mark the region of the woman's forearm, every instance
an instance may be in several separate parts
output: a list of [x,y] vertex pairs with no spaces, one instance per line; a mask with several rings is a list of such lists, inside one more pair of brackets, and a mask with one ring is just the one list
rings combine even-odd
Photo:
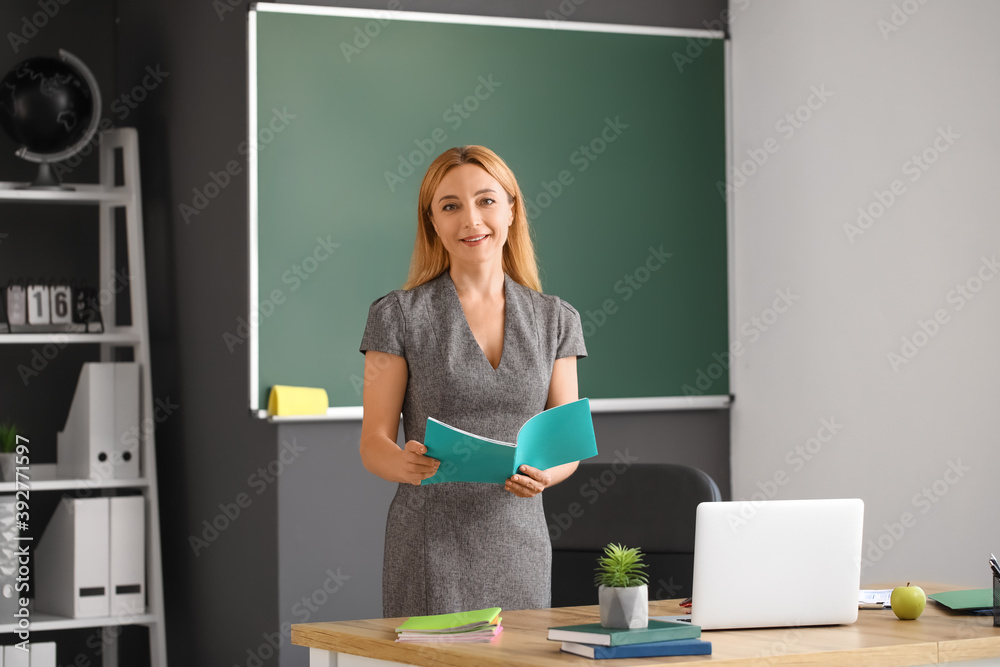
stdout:
[[402,451],[394,441],[379,433],[373,433],[361,438],[360,451],[363,465],[368,471],[388,481],[398,482],[398,465],[395,460]]
[[392,439],[383,434],[367,434],[363,432],[361,443],[361,455],[363,464],[367,470],[387,481],[418,485],[424,480],[436,474],[439,464],[438,460],[425,456],[427,449],[422,443],[412,440],[408,441],[402,450]]
[[547,469],[547,471],[550,475],[550,482],[548,486],[551,486],[560,483],[570,476],[577,468],[579,462],[575,461]]

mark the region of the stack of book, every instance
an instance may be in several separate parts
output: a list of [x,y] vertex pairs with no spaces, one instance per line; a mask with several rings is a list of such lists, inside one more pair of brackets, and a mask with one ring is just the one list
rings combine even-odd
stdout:
[[700,640],[701,628],[686,621],[662,621],[650,619],[646,628],[636,629],[620,629],[606,628],[597,623],[549,628],[548,639],[561,642],[562,651],[593,659],[625,658],[659,656],[711,655],[711,642]]
[[398,642],[453,642],[486,643],[494,641],[502,631],[500,612],[501,608],[495,607],[486,609],[446,614],[410,617],[396,629]]

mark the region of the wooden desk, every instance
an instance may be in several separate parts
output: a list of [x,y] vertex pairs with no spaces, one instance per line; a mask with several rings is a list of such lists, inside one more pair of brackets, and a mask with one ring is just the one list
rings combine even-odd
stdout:
[[[861,610],[858,622],[853,625],[704,632],[702,638],[712,641],[713,655],[665,658],[617,659],[612,662],[616,667],[711,664],[753,667],[780,665],[842,665],[852,667],[921,665],[996,657],[1000,657],[1000,628],[992,627],[992,616],[970,616],[951,613],[930,600],[922,617],[913,621],[899,621],[890,610]],[[425,666],[483,667],[591,665],[596,661],[560,652],[558,642],[546,640],[548,627],[599,621],[597,606],[502,612],[504,631],[494,644],[396,644],[393,630],[404,619],[381,619],[292,625],[292,643],[310,648],[310,667],[353,667],[401,664]],[[649,615],[678,615],[684,613],[676,601],[651,601]]]

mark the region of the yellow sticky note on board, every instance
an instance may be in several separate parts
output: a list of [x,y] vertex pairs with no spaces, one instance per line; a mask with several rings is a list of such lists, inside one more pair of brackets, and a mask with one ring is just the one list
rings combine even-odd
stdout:
[[311,415],[326,415],[329,404],[326,389],[318,388],[274,385],[271,390],[268,403],[268,413],[272,416]]

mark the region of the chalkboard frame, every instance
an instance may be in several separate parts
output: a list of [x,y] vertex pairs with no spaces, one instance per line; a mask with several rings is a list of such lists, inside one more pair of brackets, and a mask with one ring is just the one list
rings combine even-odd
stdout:
[[[258,240],[258,223],[259,167],[255,137],[258,125],[257,66],[257,12],[346,17],[384,21],[415,21],[555,30],[568,30],[685,37],[692,43],[705,39],[722,41],[724,51],[725,178],[728,192],[729,176],[732,172],[730,62],[729,38],[722,31],[517,18],[318,6],[262,3],[251,5],[248,17],[248,143],[247,160],[249,186],[248,193],[248,248],[249,272],[248,313],[254,313],[259,303]],[[731,404],[732,395],[727,394],[620,398],[591,398],[593,412],[619,412],[673,410],[727,409]],[[251,416],[276,421],[359,420],[362,416],[362,406],[331,406],[325,416],[287,417],[269,416],[261,401],[260,382],[260,340],[257,326],[250,321],[247,336],[249,356],[249,405]],[[732,248],[733,233],[731,197],[725,196],[726,239],[727,337],[733,341],[733,305],[731,296],[733,291]]]

